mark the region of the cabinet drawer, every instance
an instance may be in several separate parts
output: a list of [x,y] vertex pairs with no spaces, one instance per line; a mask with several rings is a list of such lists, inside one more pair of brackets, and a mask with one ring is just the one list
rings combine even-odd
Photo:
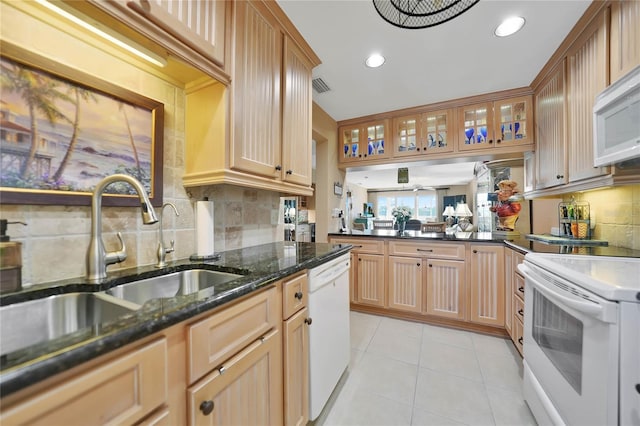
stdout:
[[281,306],[276,289],[274,287],[191,325],[187,327],[187,337],[189,368],[189,383],[193,383],[208,372],[219,366],[223,362],[277,325],[281,320]]
[[437,259],[439,258],[446,259],[464,260],[465,256],[465,249],[464,244],[436,243],[419,243],[407,241],[389,241],[389,255],[406,256],[418,256]]
[[140,420],[167,401],[167,339],[161,339],[134,350],[99,367],[92,371],[79,375],[12,408],[3,407],[0,423],[5,424],[77,425],[86,424],[132,424]]
[[523,353],[523,323],[516,317],[514,319],[513,329],[514,333],[513,336],[513,340],[517,349],[520,353],[521,357]]
[[282,396],[282,374],[280,374],[282,366],[282,341],[278,330],[273,330],[261,339],[255,340],[247,347],[226,361],[216,370],[206,376],[187,390],[188,425],[275,425],[282,424],[283,401]]
[[514,274],[513,275],[514,279],[513,280],[513,293],[519,297],[523,300],[524,300],[524,296],[525,280],[520,274],[516,273]]
[[524,302],[519,297],[515,296],[514,298],[513,296],[513,315],[519,319],[520,321],[524,322]]
[[335,238],[331,238],[331,243],[336,244],[350,244],[354,246],[352,251],[358,253],[384,254],[384,240],[368,239],[357,239]]
[[301,275],[288,279],[283,282],[283,320],[287,319],[296,312],[306,306],[308,294],[308,281],[306,273]]

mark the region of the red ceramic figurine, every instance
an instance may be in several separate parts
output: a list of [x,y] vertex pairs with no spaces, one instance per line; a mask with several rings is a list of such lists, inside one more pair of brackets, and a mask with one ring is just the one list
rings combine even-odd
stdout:
[[514,231],[516,222],[521,208],[520,201],[524,198],[518,194],[517,183],[511,180],[503,180],[498,183],[499,190],[497,191],[498,203],[496,206],[490,207],[490,211],[494,212],[498,215],[499,225],[496,230],[503,231]]

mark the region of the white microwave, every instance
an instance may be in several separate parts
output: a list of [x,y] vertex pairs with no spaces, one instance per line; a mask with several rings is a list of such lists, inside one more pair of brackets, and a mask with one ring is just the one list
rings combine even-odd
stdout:
[[637,66],[627,74],[601,92],[596,99],[593,111],[593,119],[594,167],[604,166],[635,158],[640,157],[640,66]]

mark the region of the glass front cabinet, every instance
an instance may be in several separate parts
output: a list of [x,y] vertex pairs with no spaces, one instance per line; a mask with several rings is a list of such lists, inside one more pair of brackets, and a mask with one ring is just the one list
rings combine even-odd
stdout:
[[344,126],[340,127],[340,162],[356,162],[366,160],[380,159],[390,157],[390,153],[388,145],[388,135],[390,131],[390,120],[383,120],[350,126]]
[[533,129],[532,96],[514,98],[460,107],[458,112],[459,116],[459,150],[463,151],[467,150],[490,149],[494,147],[499,147],[533,144]]
[[453,152],[454,148],[453,138],[456,132],[451,129],[454,123],[453,116],[454,110],[442,110],[407,116],[393,119],[394,145],[393,157],[413,156],[440,153]]

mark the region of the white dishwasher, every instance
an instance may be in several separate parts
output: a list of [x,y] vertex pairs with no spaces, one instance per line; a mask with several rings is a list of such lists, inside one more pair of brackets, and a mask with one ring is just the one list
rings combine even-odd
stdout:
[[311,420],[315,420],[321,412],[338,382],[341,376],[348,366],[350,358],[349,272],[351,267],[349,253],[310,270],[308,274],[309,280],[309,295],[308,299],[309,313],[312,323],[309,329],[309,399],[310,403],[309,414]]

